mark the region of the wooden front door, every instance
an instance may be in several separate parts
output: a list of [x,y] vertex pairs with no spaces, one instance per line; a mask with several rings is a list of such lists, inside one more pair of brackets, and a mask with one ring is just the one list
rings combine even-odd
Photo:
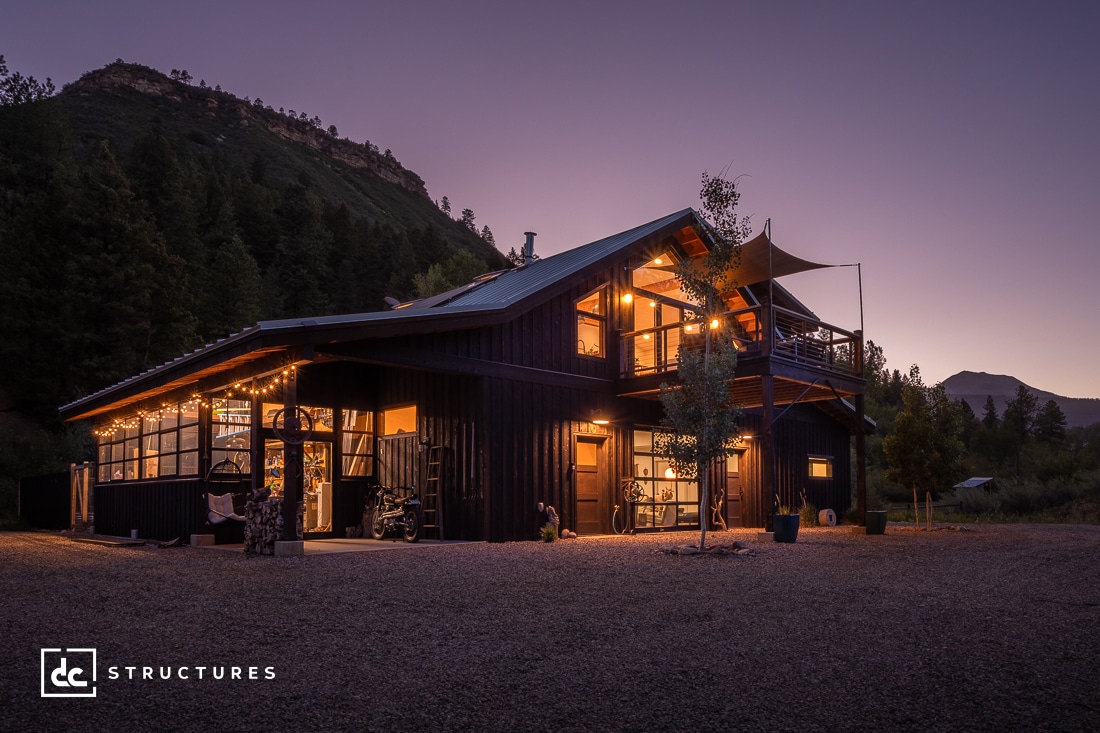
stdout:
[[606,436],[576,436],[575,449],[576,531],[580,535],[605,534],[610,533],[610,514],[606,450]]

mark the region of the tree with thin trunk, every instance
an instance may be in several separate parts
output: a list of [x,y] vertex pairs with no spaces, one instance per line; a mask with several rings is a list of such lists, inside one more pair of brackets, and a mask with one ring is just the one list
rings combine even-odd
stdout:
[[677,383],[662,383],[660,398],[665,414],[654,436],[656,450],[666,456],[677,477],[697,479],[699,487],[700,550],[704,550],[709,512],[708,467],[734,453],[738,440],[740,406],[732,401],[729,387],[736,372],[737,350],[730,328],[723,328],[722,318],[728,309],[724,296],[737,286],[731,276],[740,256],[741,245],[750,232],[747,218],[737,218],[736,207],[740,196],[735,182],[704,173],[700,195],[704,218],[711,222],[697,227],[697,233],[708,246],[708,252],[699,258],[686,258],[677,265],[677,273],[684,291],[695,305],[694,312],[685,316],[684,336],[678,356]]
[[883,440],[883,449],[890,464],[885,477],[913,490],[915,518],[919,525],[919,506],[918,489],[930,495],[953,485],[968,471],[963,443],[960,439],[961,427],[961,412],[958,404],[949,398],[942,383],[929,388],[924,384],[918,367],[913,365],[902,389],[902,409],[897,415],[892,432]]

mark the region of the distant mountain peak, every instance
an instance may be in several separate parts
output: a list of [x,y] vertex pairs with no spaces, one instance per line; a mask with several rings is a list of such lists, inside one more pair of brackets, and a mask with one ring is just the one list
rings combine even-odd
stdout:
[[988,397],[993,397],[998,414],[1002,415],[1009,400],[1013,399],[1019,387],[1024,386],[1035,395],[1041,404],[1054,399],[1066,416],[1068,426],[1085,426],[1100,422],[1100,399],[1070,398],[1046,391],[1037,389],[1010,375],[1000,375],[983,372],[962,371],[943,380],[944,389],[951,398],[966,401],[977,415],[982,415]]

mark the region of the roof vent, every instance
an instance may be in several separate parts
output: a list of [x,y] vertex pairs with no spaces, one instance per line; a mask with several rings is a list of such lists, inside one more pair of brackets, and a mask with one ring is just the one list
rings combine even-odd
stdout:
[[531,232],[525,232],[524,259],[524,265],[530,265],[534,260],[534,239],[537,233]]

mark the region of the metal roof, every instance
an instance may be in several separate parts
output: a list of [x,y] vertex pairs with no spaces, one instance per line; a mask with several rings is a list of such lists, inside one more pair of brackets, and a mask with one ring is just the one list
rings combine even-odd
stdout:
[[326,330],[328,339],[339,340],[370,337],[370,326],[397,323],[415,324],[423,322],[445,326],[447,320],[462,315],[490,315],[504,310],[618,253],[624,248],[650,238],[668,236],[698,218],[693,209],[688,208],[618,234],[489,277],[485,276],[442,295],[409,303],[387,311],[262,321],[251,327],[61,407],[60,411],[64,419],[78,419],[89,411],[101,412],[107,399],[129,400],[144,395],[154,384],[172,378],[173,385],[190,373],[190,365],[200,361],[206,365],[223,353],[228,359],[254,349],[273,347],[284,341],[299,340],[304,332]]
[[508,307],[607,258],[616,254],[625,247],[661,233],[666,229],[677,230],[687,225],[696,212],[688,208],[624,232],[510,270],[476,288],[460,294],[446,303],[433,307],[448,308],[467,306],[484,307]]

